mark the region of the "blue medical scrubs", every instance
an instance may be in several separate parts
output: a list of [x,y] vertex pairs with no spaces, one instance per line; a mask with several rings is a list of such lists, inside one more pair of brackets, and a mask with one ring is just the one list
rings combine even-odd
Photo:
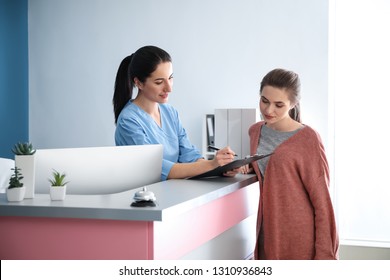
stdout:
[[176,163],[194,162],[203,157],[196,147],[190,143],[187,134],[180,121],[177,110],[168,104],[159,104],[161,120],[161,127],[157,124],[151,116],[135,104],[129,101],[123,109],[118,117],[115,135],[115,139],[116,145],[132,145],[159,144],[163,144],[163,156],[161,180],[166,180],[172,166]]

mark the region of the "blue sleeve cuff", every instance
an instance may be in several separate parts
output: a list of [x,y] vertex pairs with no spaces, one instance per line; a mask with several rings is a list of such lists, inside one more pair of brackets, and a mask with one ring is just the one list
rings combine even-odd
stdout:
[[171,169],[175,163],[167,160],[163,159],[162,163],[162,167],[161,180],[163,181],[167,180],[169,173]]

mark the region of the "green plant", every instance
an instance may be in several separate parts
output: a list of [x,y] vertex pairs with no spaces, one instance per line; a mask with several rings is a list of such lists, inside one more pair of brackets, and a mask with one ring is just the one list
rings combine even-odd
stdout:
[[31,143],[27,142],[21,143],[23,142],[17,142],[19,143],[15,144],[12,150],[12,152],[16,155],[33,155],[36,151]]
[[15,171],[14,172],[11,177],[9,181],[9,189],[15,188],[19,188],[23,187],[23,183],[21,181],[23,178],[22,174],[20,172],[21,169],[15,166],[15,168],[10,169]]
[[63,186],[67,184],[68,183],[70,183],[66,181],[65,183],[66,174],[64,173],[61,174],[61,173],[53,169],[52,175],[53,175],[52,179],[49,178],[49,182],[50,182],[52,186]]

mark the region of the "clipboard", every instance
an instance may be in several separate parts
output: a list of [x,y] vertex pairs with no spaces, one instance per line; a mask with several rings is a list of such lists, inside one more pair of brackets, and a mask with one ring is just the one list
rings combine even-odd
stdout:
[[240,167],[249,164],[253,162],[269,156],[273,154],[271,152],[270,154],[262,155],[254,155],[244,159],[235,160],[228,164],[221,166],[218,167],[214,169],[203,173],[198,175],[187,178],[188,179],[199,179],[209,177],[214,177],[221,176],[226,172]]

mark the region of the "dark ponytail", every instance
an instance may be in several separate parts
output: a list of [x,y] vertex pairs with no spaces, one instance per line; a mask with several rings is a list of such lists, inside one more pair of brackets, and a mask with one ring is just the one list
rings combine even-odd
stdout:
[[129,79],[130,75],[130,70],[129,72],[130,65],[133,55],[125,57],[120,64],[116,77],[115,84],[114,94],[113,99],[113,103],[115,118],[115,123],[116,123],[120,113],[126,104],[132,98],[133,84],[133,80]]
[[113,98],[113,103],[115,119],[115,123],[117,123],[118,118],[122,110],[125,106],[133,97],[134,79],[136,78],[143,83],[156,69],[159,64],[165,62],[172,62],[170,55],[162,49],[154,46],[146,46],[139,49],[133,54],[123,59],[120,65],[116,76],[114,93]]

